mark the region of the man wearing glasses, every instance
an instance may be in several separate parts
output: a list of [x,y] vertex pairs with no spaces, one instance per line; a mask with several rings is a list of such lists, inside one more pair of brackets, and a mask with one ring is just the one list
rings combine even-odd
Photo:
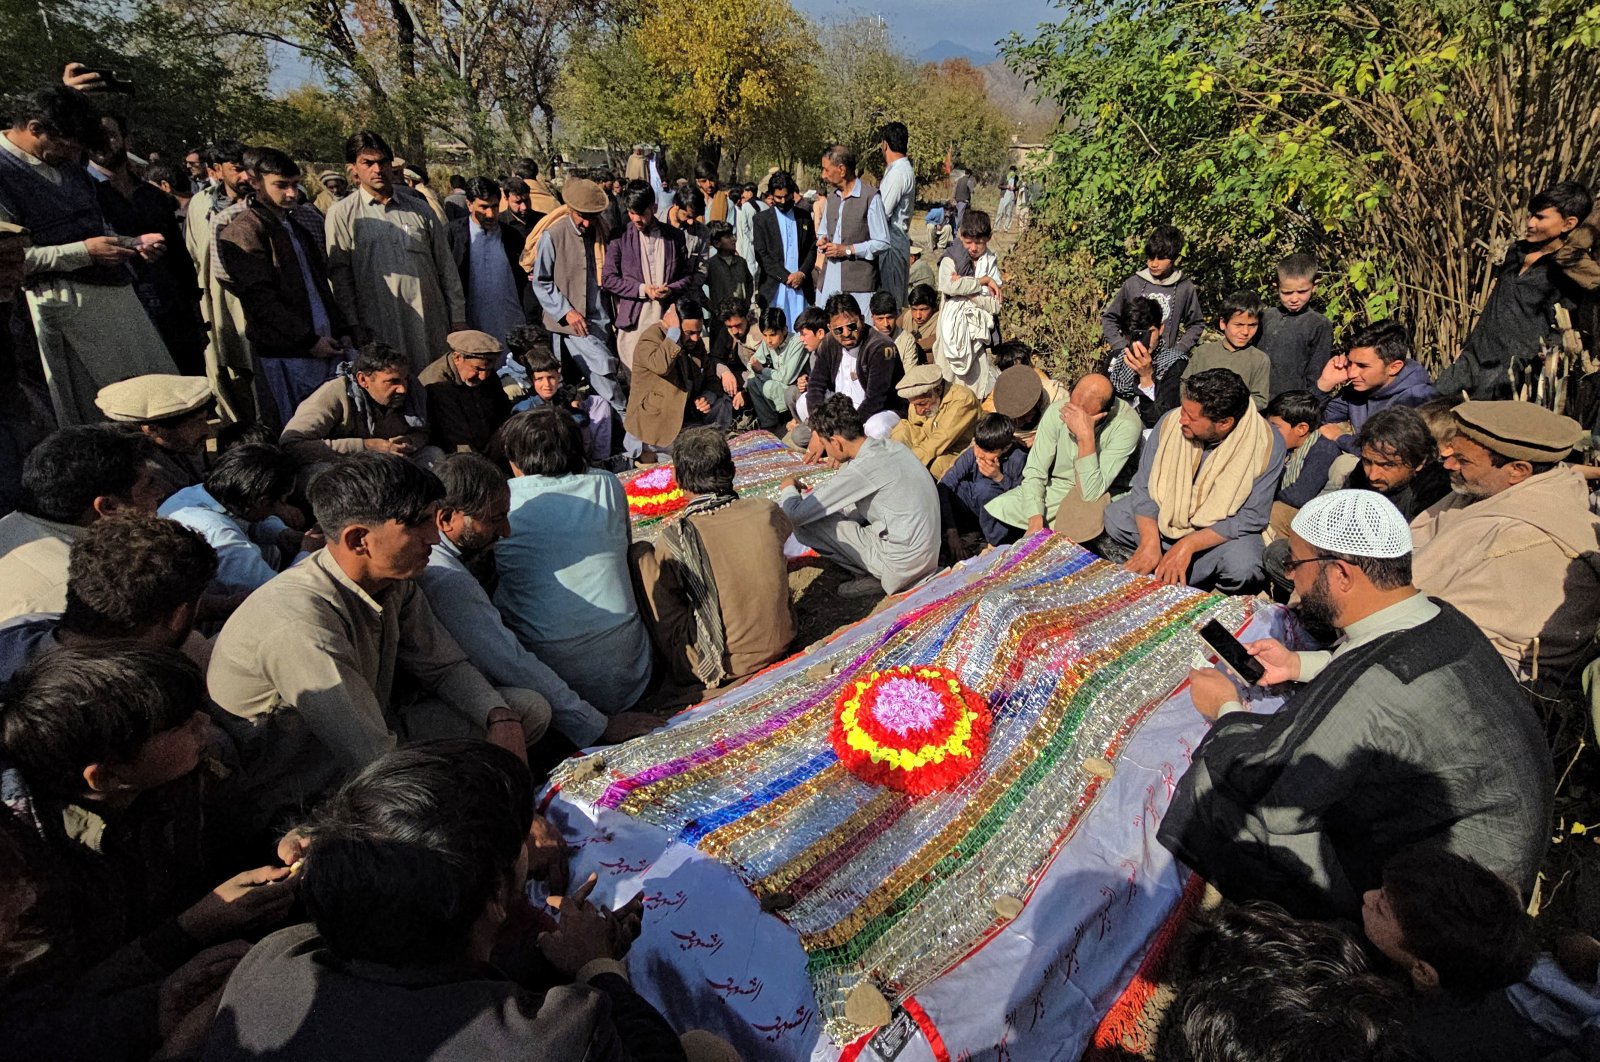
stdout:
[[[909,404],[896,390],[904,370],[897,348],[888,337],[867,325],[856,299],[847,293],[837,293],[829,297],[823,310],[828,319],[828,333],[815,351],[803,405],[797,414],[804,420],[833,394],[848,395],[863,421],[868,438],[886,438],[906,412]],[[808,442],[807,459],[811,464],[823,461],[823,453],[814,438]]]
[[1255,715],[1244,708],[1240,692],[1221,670],[1195,669],[1189,678],[1195,708],[1214,725],[1196,750],[1159,830],[1159,841],[1231,900],[1268,899],[1301,918],[1359,917],[1364,892],[1381,886],[1380,870],[1392,855],[1421,844],[1438,846],[1481,863],[1527,897],[1544,850],[1553,800],[1550,761],[1541,727],[1516,683],[1482,632],[1461,612],[1418,591],[1411,581],[1411,531],[1394,505],[1372,491],[1343,490],[1316,497],[1291,522],[1289,571],[1301,599],[1297,609],[1310,625],[1327,625],[1342,634],[1331,652],[1293,652],[1272,638],[1248,643],[1247,650],[1265,669],[1261,685],[1297,683],[1276,715]]

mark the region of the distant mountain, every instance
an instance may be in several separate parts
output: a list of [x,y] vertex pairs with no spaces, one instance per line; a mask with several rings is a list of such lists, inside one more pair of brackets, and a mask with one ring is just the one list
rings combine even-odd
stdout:
[[966,59],[976,67],[983,67],[997,60],[996,52],[981,52],[947,40],[940,41],[916,54],[914,58],[921,62],[936,63],[952,58]]

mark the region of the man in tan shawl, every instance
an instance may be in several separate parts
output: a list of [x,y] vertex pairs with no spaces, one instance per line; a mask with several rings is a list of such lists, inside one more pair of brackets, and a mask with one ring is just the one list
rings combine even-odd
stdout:
[[1453,491],[1413,520],[1414,579],[1418,588],[1457,607],[1483,631],[1520,679],[1554,691],[1577,683],[1579,670],[1590,656],[1600,616],[1600,520],[1587,510],[1588,485],[1575,467],[1560,463],[1585,433],[1578,422],[1530,403],[1515,401],[1468,401],[1452,410],[1459,430],[1443,452]]
[[1154,576],[1165,585],[1183,584],[1230,593],[1246,591],[1261,579],[1262,539],[1286,453],[1282,439],[1259,414],[1242,379],[1231,370],[1219,368],[1198,373],[1184,381],[1180,407],[1163,416],[1146,440],[1131,490],[1106,508],[1102,553],[1126,557],[1126,569]]
[[378,340],[404,353],[415,374],[449,349],[447,335],[467,328],[467,309],[464,291],[446,240],[444,224],[423,198],[394,184],[390,170],[393,155],[383,138],[365,130],[347,140],[346,157],[359,187],[330,208],[326,221],[328,271],[335,298],[346,319],[354,324],[357,344]]

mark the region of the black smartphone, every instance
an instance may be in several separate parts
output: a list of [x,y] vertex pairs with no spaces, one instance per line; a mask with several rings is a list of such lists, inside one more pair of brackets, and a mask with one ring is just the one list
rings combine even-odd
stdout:
[[1263,665],[1249,654],[1245,646],[1216,619],[1211,619],[1198,630],[1201,638],[1235,671],[1251,685],[1255,684],[1266,674]]

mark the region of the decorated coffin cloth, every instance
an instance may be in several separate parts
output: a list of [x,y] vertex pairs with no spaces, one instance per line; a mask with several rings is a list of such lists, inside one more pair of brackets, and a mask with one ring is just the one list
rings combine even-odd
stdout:
[[[1059,536],[1040,533],[1011,548],[980,576],[877,625],[845,634],[747,693],[735,691],[660,733],[567,765],[552,779],[564,800],[622,813],[723,864],[798,936],[821,1023],[835,1044],[850,1043],[1007,925],[1097,800],[1128,741],[1150,712],[1177,689],[1204,650],[1195,629],[1213,616],[1235,631],[1248,620],[1251,602],[1156,584],[1095,557]],[[841,708],[902,667],[955,679],[943,688],[978,695],[989,715],[981,762],[923,795],[857,777],[836,752]],[[939,714],[930,701],[909,711]],[[895,703],[918,701],[913,690]]]
[[[766,431],[749,431],[730,437],[729,442],[735,465],[735,488],[742,497],[776,500],[783,478],[801,475],[809,488],[834,475],[826,466],[805,464],[801,455],[785,447],[777,437]],[[689,500],[677,487],[670,462],[663,462],[654,467],[620,474],[628,498],[634,539],[638,541],[653,541]]]

